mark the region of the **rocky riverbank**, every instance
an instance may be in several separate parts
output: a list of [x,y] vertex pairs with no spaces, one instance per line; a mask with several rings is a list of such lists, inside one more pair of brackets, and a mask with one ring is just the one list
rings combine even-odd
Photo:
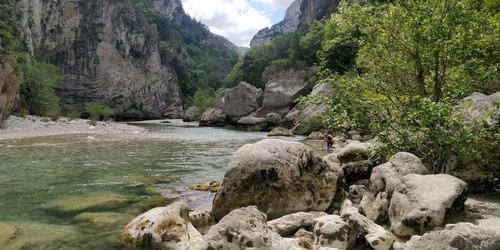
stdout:
[[468,198],[469,185],[459,178],[446,174],[432,174],[419,158],[409,153],[401,152],[394,155],[385,163],[373,154],[371,148],[375,143],[338,139],[330,154],[321,157],[308,146],[301,143],[270,139],[246,145],[237,150],[228,165],[220,190],[216,193],[211,210],[191,208],[182,200],[165,207],[158,207],[137,217],[126,226],[121,236],[122,243],[128,247],[162,249],[387,249],[500,249],[500,205],[498,200],[489,201]]
[[142,134],[147,132],[147,129],[141,127],[129,125],[124,123],[112,122],[97,122],[95,126],[90,124],[90,121],[82,119],[71,120],[67,118],[61,118],[56,121],[52,121],[47,118],[32,116],[21,117],[11,116],[4,123],[0,128],[0,140],[6,140],[27,138],[45,136],[70,135],[82,134],[87,135],[91,138],[97,136],[109,135],[127,137],[131,137]]

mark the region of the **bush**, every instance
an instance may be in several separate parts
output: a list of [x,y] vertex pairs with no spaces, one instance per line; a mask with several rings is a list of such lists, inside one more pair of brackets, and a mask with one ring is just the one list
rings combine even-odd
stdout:
[[47,117],[51,119],[49,120],[55,121],[59,120],[59,119],[61,116],[61,112],[59,108],[58,108],[50,110],[46,113]]
[[28,110],[29,113],[34,115],[45,116],[53,110],[59,109],[59,98],[56,94],[54,89],[63,78],[59,73],[57,69],[54,65],[43,63],[34,62],[26,66],[24,73],[24,80],[21,86],[20,95],[22,108]]
[[98,120],[106,120],[110,118],[114,113],[113,109],[103,104],[96,102],[86,103],[85,110],[89,113],[90,119],[92,124],[95,125]]
[[213,106],[215,95],[214,91],[213,91],[209,89],[205,89],[203,90],[198,90],[190,100],[193,106],[197,108],[199,114],[201,114],[207,109]]
[[294,134],[304,135],[308,135],[313,132],[325,128],[325,125],[322,120],[320,116],[308,116],[302,120],[296,129],[295,128]]
[[74,110],[69,112],[68,112],[66,116],[71,120],[75,120],[80,119],[81,114],[80,113],[80,112]]

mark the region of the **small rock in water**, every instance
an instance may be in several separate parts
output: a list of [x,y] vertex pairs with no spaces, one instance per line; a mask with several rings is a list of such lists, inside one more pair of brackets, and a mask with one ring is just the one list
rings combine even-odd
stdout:
[[91,136],[88,136],[87,139],[90,140],[95,140],[95,138]]

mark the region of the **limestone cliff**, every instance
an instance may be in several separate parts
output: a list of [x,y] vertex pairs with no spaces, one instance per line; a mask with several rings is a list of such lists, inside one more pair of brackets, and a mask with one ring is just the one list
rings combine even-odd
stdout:
[[[55,1],[33,0],[11,1],[22,14],[21,21],[23,37],[32,56],[38,60],[54,64],[59,68],[64,78],[57,90],[57,94],[61,97],[63,110],[82,110],[86,102],[100,101],[113,107],[118,118],[133,119],[168,117],[179,117],[182,111],[179,86],[176,73],[172,65],[162,64],[159,49],[159,39],[156,31],[127,0],[63,0]],[[154,0],[152,2],[157,11],[168,18],[177,18],[177,15],[184,15],[180,0]]]
[[282,35],[297,30],[302,23],[309,23],[313,20],[320,20],[323,18],[328,16],[336,10],[340,0],[296,0],[287,8],[284,20],[274,25],[270,28],[267,27],[259,31],[253,38],[250,43],[251,48],[260,45],[261,45],[269,41],[274,37],[278,35]]

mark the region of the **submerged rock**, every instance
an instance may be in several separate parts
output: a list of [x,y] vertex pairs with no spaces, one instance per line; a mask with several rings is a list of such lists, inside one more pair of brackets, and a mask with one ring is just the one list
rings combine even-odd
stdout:
[[133,197],[112,193],[97,193],[93,194],[89,194],[85,196],[82,196],[60,200],[55,201],[48,204],[48,209],[51,209],[61,213],[73,213],[85,211],[94,211],[113,210],[124,207],[133,203],[137,201],[137,199]]
[[122,222],[127,222],[127,220],[132,219],[128,217],[130,217],[125,214],[121,213],[109,212],[85,212],[87,213],[82,213],[76,216],[75,220],[82,222],[86,222],[91,224],[95,226],[101,227],[113,225],[117,225]]
[[4,246],[6,245],[8,241],[16,237],[17,229],[15,226],[10,225],[2,223],[0,223],[0,246]]
[[216,192],[220,190],[221,186],[221,185],[219,182],[215,181],[211,181],[211,182],[204,184],[199,184],[191,187],[188,189],[199,191],[201,191]]
[[222,187],[214,199],[212,210],[216,219],[220,219],[234,209],[250,205],[255,205],[272,219],[288,214],[301,211],[325,211],[329,206],[337,190],[337,183],[342,175],[341,170],[336,169],[325,161],[310,148],[301,143],[272,139],[266,139],[253,144],[246,144],[235,152],[230,162],[223,181]]

